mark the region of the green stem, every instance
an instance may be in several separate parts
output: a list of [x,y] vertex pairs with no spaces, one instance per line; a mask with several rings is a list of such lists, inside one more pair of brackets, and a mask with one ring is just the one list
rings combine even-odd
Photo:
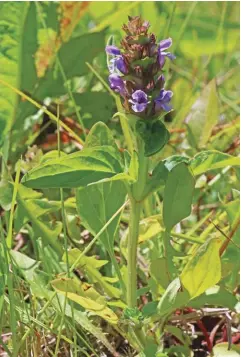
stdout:
[[139,226],[141,210],[143,205],[143,193],[145,189],[146,182],[148,173],[148,158],[145,157],[144,152],[144,144],[140,137],[137,138],[138,154],[139,161],[138,177],[137,182],[133,184],[132,188],[129,192],[129,196],[131,205],[130,222],[129,228],[128,247],[128,256],[127,260],[128,270],[127,298],[127,303],[129,308],[134,308],[137,304],[137,250],[139,231]]
[[131,213],[129,230],[128,245],[128,255],[127,259],[128,273],[127,296],[127,304],[129,308],[134,308],[137,304],[137,250],[139,231],[139,225],[141,209],[141,203],[136,201],[132,197],[131,202]]

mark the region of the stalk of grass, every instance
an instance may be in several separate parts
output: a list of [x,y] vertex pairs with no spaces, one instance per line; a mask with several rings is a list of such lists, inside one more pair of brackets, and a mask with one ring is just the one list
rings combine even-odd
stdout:
[[8,229],[8,233],[7,237],[6,242],[8,248],[11,249],[12,245],[12,233],[13,223],[14,211],[15,203],[17,195],[20,177],[21,164],[21,160],[20,159],[17,163],[16,175],[14,184],[14,188],[13,193],[11,205],[10,215]]

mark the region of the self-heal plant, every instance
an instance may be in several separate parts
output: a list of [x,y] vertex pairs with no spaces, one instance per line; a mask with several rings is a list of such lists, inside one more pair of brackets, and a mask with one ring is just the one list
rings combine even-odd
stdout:
[[[172,110],[171,100],[173,95],[172,91],[165,87],[165,78],[163,72],[165,62],[176,58],[169,50],[172,44],[171,38],[157,41],[156,36],[149,31],[150,24],[139,17],[130,17],[128,24],[122,27],[126,34],[118,47],[110,42],[106,47],[109,72],[109,84],[117,103],[117,115],[123,120],[122,127],[127,150],[119,150],[110,129],[102,122],[98,122],[90,129],[82,150],[69,155],[53,152],[47,154],[40,163],[23,177],[22,183],[28,187],[40,189],[53,188],[76,189],[76,199],[72,204],[81,220],[81,224],[92,234],[93,239],[88,247],[83,252],[76,248],[66,252],[64,256],[61,243],[38,223],[38,228],[44,245],[51,245],[60,260],[71,262],[70,277],[53,280],[52,286],[59,293],[79,304],[84,309],[91,314],[91,318],[96,315],[104,319],[126,337],[133,348],[140,352],[139,356],[157,356],[156,352],[163,354],[161,337],[164,333],[168,319],[177,309],[184,310],[195,299],[221,280],[221,266],[218,242],[214,239],[202,241],[197,237],[178,235],[190,243],[201,244],[200,249],[191,250],[191,258],[182,256],[182,251],[176,251],[172,243],[173,227],[190,215],[195,184],[194,176],[203,174],[213,168],[217,169],[236,164],[235,157],[213,150],[199,153],[192,159],[179,155],[164,157],[167,151],[161,151],[169,141],[170,134],[163,121],[163,117]],[[155,220],[154,234],[158,229],[158,234],[155,247],[147,258],[151,263],[139,275],[137,257],[140,222],[142,218]],[[115,243],[122,210],[128,205],[130,214],[128,222],[127,247],[120,245],[123,262],[127,261],[127,271],[122,271],[116,258]],[[119,281],[115,286],[112,285],[113,279],[104,279],[98,269],[105,263],[87,255],[90,249],[98,239],[103,248],[103,252],[109,259]],[[149,204],[157,190],[158,204],[161,208],[158,218],[151,216]],[[80,282],[76,275],[71,275],[75,268],[84,269],[92,285]],[[147,308],[142,309],[139,303],[139,296],[144,293],[138,289],[139,280],[146,292]],[[176,257],[181,257],[188,261],[184,268],[176,265]],[[212,102],[217,101],[214,81],[210,88]],[[161,152],[153,161],[152,156]],[[169,325],[169,331],[173,331],[173,326]],[[157,259],[152,260],[152,253]]]
[[[172,110],[171,101],[173,91],[165,89],[165,78],[162,72],[165,64],[166,58],[173,60],[176,56],[166,51],[172,44],[172,39],[170,38],[163,40],[158,43],[154,34],[149,32],[149,22],[143,20],[139,17],[130,18],[128,24],[123,26],[126,35],[121,41],[120,47],[113,45],[107,45],[106,50],[108,62],[108,67],[110,72],[109,81],[111,89],[120,94],[125,115],[133,132],[136,143],[135,148],[138,158],[138,170],[136,182],[131,185],[128,185],[127,189],[131,205],[131,213],[128,242],[128,256],[127,260],[128,266],[127,300],[128,308],[132,309],[137,307],[137,248],[139,232],[139,224],[144,201],[148,195],[147,187],[148,185],[149,161],[148,157],[158,152],[167,142],[169,138],[169,134],[165,126],[159,119],[166,113]],[[144,337],[140,328],[134,329],[136,337],[141,345],[145,344]],[[128,118],[132,118],[134,113],[134,126]],[[134,153],[131,153],[133,158]]]

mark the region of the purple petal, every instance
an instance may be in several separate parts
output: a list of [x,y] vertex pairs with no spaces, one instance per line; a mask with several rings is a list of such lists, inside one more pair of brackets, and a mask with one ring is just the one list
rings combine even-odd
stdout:
[[166,91],[163,89],[161,89],[159,95],[155,100],[156,101],[162,101],[164,97]]
[[173,92],[169,90],[170,91],[166,91],[164,90],[162,101],[164,103],[166,103],[170,101],[173,95]]
[[169,39],[162,40],[159,45],[159,49],[161,50],[165,50],[169,48],[172,44],[172,40],[171,38],[167,38]]
[[147,105],[148,99],[147,94],[141,90],[136,90],[132,95],[132,100],[133,98],[135,102],[140,103],[146,103]]
[[113,45],[107,45],[105,49],[107,54],[112,55],[119,55],[121,54],[120,49],[117,49],[119,48]]
[[166,55],[170,60],[172,60],[176,59],[176,56],[173,54],[169,52],[167,52]]
[[172,106],[164,103],[165,104],[161,104],[161,106],[165,111],[169,112],[172,108]]
[[118,56],[115,60],[115,65],[118,70],[122,73],[125,74],[127,73],[127,69],[126,65],[122,56]]
[[161,89],[161,90],[158,97],[154,100],[155,104],[155,111],[157,112],[161,110],[162,109],[168,112],[169,111],[173,108],[172,107],[171,105],[167,105],[169,104],[171,99],[173,95],[173,92],[169,90],[167,92],[165,89]]
[[117,92],[118,92],[122,95],[124,95],[125,91],[125,85],[123,80],[116,74],[111,74],[109,77],[109,81],[111,89],[112,89]]
[[165,62],[165,54],[159,53],[159,57],[158,55],[159,59],[159,64],[161,68],[164,66]]
[[147,103],[136,103],[132,105],[132,109],[136,112],[141,112],[145,110],[147,105]]

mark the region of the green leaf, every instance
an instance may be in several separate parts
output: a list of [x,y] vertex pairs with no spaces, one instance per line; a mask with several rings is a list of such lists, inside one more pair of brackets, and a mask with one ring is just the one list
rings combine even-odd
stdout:
[[103,318],[108,322],[114,324],[118,323],[118,317],[111,309],[107,307],[105,300],[91,285],[84,283],[81,284],[81,282],[73,279],[67,278],[60,278],[62,279],[57,279],[51,282],[51,283],[55,290],[67,297],[71,300],[82,306],[84,308],[94,314],[99,316]]
[[[62,45],[58,53],[58,57],[66,78],[69,79],[75,76],[82,76],[89,72],[86,62],[92,62],[93,58],[99,53],[102,52],[105,45],[105,34],[102,30],[102,32],[89,33],[73,38],[69,41],[63,44]],[[53,60],[53,65],[47,69],[45,76],[37,79],[34,86],[31,90],[32,96],[42,102],[46,97],[51,96],[51,97],[61,95],[66,93],[66,88],[64,85],[64,80],[58,66],[54,66],[55,62]],[[31,103],[23,102],[20,106],[17,123],[15,128],[18,129],[24,119],[36,112],[36,108]],[[30,91],[30,88],[21,87],[23,91]],[[69,59],[69,55],[71,52],[71,62]],[[27,69],[26,71],[23,73],[27,73]]]
[[58,237],[61,232],[62,228],[62,222],[56,222],[52,224],[41,221],[41,219],[37,218],[34,212],[36,210],[36,206],[29,200],[26,201],[19,191],[17,197],[19,208],[17,208],[23,213],[21,213],[24,217],[26,216],[32,224],[36,235],[42,238],[45,245],[49,245],[60,255],[62,255],[62,247],[58,241]]
[[228,343],[220,343],[216,345],[215,345],[213,349],[213,357],[236,357],[240,356],[238,348],[234,345],[233,345],[230,350]]
[[[13,193],[13,183],[11,183],[7,181],[0,181],[0,205],[3,209],[7,211],[10,210],[11,206],[12,199]],[[23,199],[31,199],[29,198],[35,199],[39,198],[43,195],[39,192],[33,191],[32,189],[22,186],[24,185],[19,184],[18,189],[19,193],[20,192]]]
[[37,262],[37,261],[30,258],[24,254],[21,253],[17,251],[11,250],[10,253],[13,259],[14,263],[21,271],[26,280],[34,280],[35,276],[36,275],[35,270],[39,265],[40,263]]
[[166,184],[164,191],[163,210],[163,221],[168,232],[179,222],[183,219],[190,215],[193,195],[195,185],[195,181],[188,167],[185,163],[180,163],[172,169],[168,176]]
[[145,144],[145,156],[149,157],[157,153],[165,146],[169,139],[170,135],[164,124],[159,120],[154,122],[150,122],[146,121],[138,120],[136,124],[136,128],[137,132],[141,137],[143,140]]
[[189,345],[191,344],[191,340],[189,336],[186,334],[179,328],[175,326],[170,325],[166,325],[165,327],[165,331],[174,336],[184,345]]
[[179,155],[174,155],[164,160],[165,167],[170,171],[177,165],[180,163],[184,163],[188,164],[190,160],[188,157]]
[[80,109],[81,116],[84,124],[85,128],[90,128],[98,121],[107,123],[110,119],[110,114],[113,110],[113,106],[114,106],[112,97],[106,92],[97,92],[89,91],[85,93],[74,93],[73,96],[76,104]]
[[11,205],[13,193],[13,185],[12,185],[7,181],[1,181],[0,184],[0,205],[5,211],[9,211],[11,209]]
[[155,237],[162,232],[163,232],[163,228],[161,226],[160,222],[158,218],[160,217],[156,216],[149,216],[151,217],[144,218],[144,219],[140,221],[139,228],[139,232],[138,243],[141,243],[147,240],[151,239]]
[[191,168],[194,175],[199,175],[208,171],[227,167],[228,166],[238,166],[240,165],[240,161],[239,157],[235,157],[231,155],[214,150],[208,150],[210,151],[205,151],[201,152],[194,156],[195,157],[190,160],[190,168]]
[[[33,46],[29,46],[29,36],[33,38],[35,29],[34,18],[35,4],[12,2],[7,2],[5,1],[0,3],[0,24],[1,28],[0,37],[0,79],[15,87],[19,87],[23,74],[27,76],[28,72],[24,70],[24,65],[29,64],[29,80],[32,81],[32,65],[34,61],[33,54]],[[1,144],[5,136],[11,128],[15,120],[16,110],[16,106],[18,102],[18,95],[1,83],[0,84],[0,144]],[[26,63],[26,58],[30,53],[31,60]]]
[[189,306],[193,307],[194,308],[201,308],[205,305],[209,305],[226,307],[232,310],[235,310],[235,306],[237,305],[238,301],[236,297],[230,292],[223,287],[218,286],[214,286],[206,290],[204,293],[197,297],[193,299],[189,302]]
[[117,147],[111,131],[110,130],[104,123],[100,122],[97,122],[91,129],[86,139],[85,146],[85,148],[97,147],[106,146],[112,146],[116,148],[117,150]]
[[[78,264],[76,267],[86,272],[86,274],[91,282],[96,283],[103,288],[104,292],[109,296],[115,298],[119,298],[121,294],[119,289],[118,289],[113,286],[108,282],[108,278],[103,276],[102,275],[99,271],[99,268],[108,263],[108,261],[98,260],[94,257],[82,256],[79,258],[82,253],[81,251],[76,248],[69,251],[68,250],[68,255],[70,264],[74,264],[77,259],[78,259]],[[66,261],[66,254],[63,259]]]
[[47,297],[50,302],[50,299],[53,306],[54,306],[55,310],[61,314],[65,311],[65,315],[69,317],[69,318],[73,318],[73,314],[74,316],[74,321],[78,324],[92,335],[98,340],[100,340],[107,349],[111,352],[113,356],[117,355],[116,351],[106,337],[106,336],[102,331],[102,329],[98,327],[96,323],[92,323],[92,322],[88,317],[85,312],[83,312],[78,309],[74,309],[74,314],[73,313],[72,305],[71,305],[67,302],[66,304],[66,300],[65,295],[57,294],[57,296],[53,298],[52,296],[54,292],[50,291],[46,291],[48,289],[45,289],[45,290]]
[[221,278],[221,263],[219,253],[220,246],[220,242],[216,239],[210,239],[197,249],[193,256],[186,265],[180,277],[182,284],[189,293],[191,298],[197,297],[203,293],[209,288],[213,286],[218,283]]
[[186,120],[187,126],[189,130],[189,140],[191,144],[195,147],[201,148],[205,146],[211,134],[213,128],[218,122],[219,106],[216,88],[216,83],[213,79],[204,89],[202,93],[200,98],[196,101],[192,108],[190,113]]
[[[68,79],[77,76],[81,76],[88,73],[88,67],[86,66],[86,62],[91,62],[98,54],[102,52],[105,47],[105,32],[104,31],[98,32],[89,33],[73,38],[69,41],[63,44],[58,53],[61,64],[65,72],[65,74]],[[71,62],[70,59],[70,53],[71,55]]]
[[46,153],[46,154],[41,157],[39,163],[42,164],[43,164],[50,160],[54,159],[58,159],[60,157],[67,156],[67,154],[61,151],[60,152],[57,150],[53,150]]
[[156,354],[158,347],[156,343],[150,341],[146,343],[145,348],[143,352],[144,353],[143,357],[145,356],[146,357],[151,357],[156,356]]
[[164,289],[166,289],[168,287],[170,279],[168,274],[166,258],[162,257],[160,258],[158,258],[151,261],[150,268],[150,274],[154,279],[158,285],[159,285]]
[[[31,199],[26,202],[29,206],[31,210],[32,215],[38,218],[49,213],[58,211],[61,207],[61,202],[57,201],[49,201],[41,199]],[[14,227],[17,232],[21,229],[24,224],[30,220],[30,219],[23,208],[22,210],[21,203],[17,208],[15,212],[15,218]]]
[[80,152],[75,153],[56,159],[47,161],[45,164],[37,166],[25,175],[22,180],[22,183],[28,187],[37,188],[62,188],[83,187],[89,184],[97,182],[104,179],[110,179],[117,175],[122,173],[123,169],[120,163],[120,159],[118,151],[114,148],[110,146],[102,146],[100,147],[87,148]]
[[162,161],[160,161],[155,167],[153,171],[151,176],[149,177],[148,178],[145,189],[145,193],[144,196],[145,196],[159,189],[164,188],[168,175],[168,170],[164,162]]
[[22,34],[22,48],[21,53],[22,57],[21,70],[21,74],[20,89],[24,89],[26,91],[31,92],[34,88],[37,79],[37,75],[35,65],[34,56],[37,50],[37,34],[38,26],[36,10],[36,5],[33,3],[29,3],[28,11],[26,17]]
[[176,310],[177,308],[184,307],[187,303],[189,300],[189,295],[186,290],[184,291],[180,291],[181,287],[180,279],[176,278],[170,283],[158,304],[158,313],[161,317],[162,316],[169,314]]
[[[114,181],[112,182],[98,183],[97,185],[93,185],[77,189],[76,196],[77,210],[83,225],[95,236],[123,204],[125,199],[126,193],[125,186],[120,182]],[[120,213],[108,226],[105,231],[101,234],[100,238],[108,252],[113,249],[114,241],[120,217]]]

